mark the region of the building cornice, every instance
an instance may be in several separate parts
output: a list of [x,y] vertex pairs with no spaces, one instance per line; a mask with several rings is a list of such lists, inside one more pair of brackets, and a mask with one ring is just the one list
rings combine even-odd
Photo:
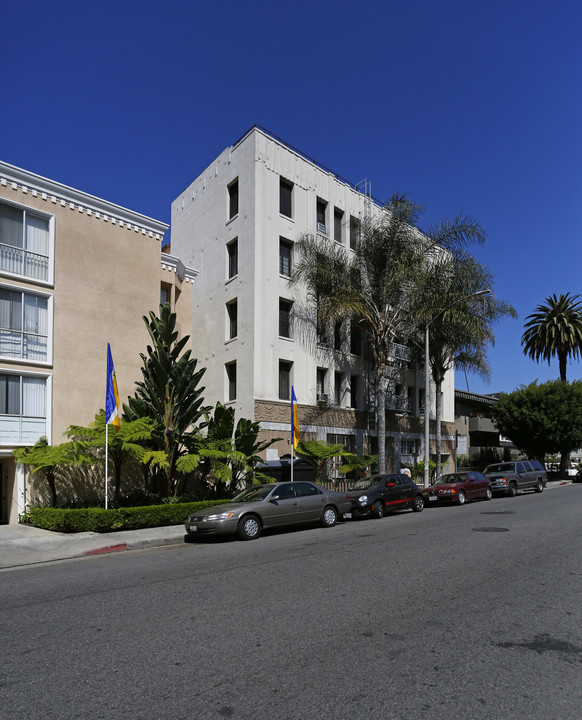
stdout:
[[163,252],[161,254],[161,268],[174,272],[180,280],[192,283],[199,273],[197,270],[185,266],[180,259],[167,253]]
[[161,241],[170,225],[138,213],[33,173],[0,161],[0,186],[6,187],[11,186],[13,190],[20,190],[22,194],[40,198],[45,201],[75,210],[102,221],[153,237]]

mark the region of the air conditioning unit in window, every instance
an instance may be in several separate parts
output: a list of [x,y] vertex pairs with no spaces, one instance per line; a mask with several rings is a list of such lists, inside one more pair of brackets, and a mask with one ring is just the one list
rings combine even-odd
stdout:
[[325,224],[321,223],[317,223],[317,228],[318,232],[325,234],[327,234],[327,229]]
[[317,403],[319,404],[326,405],[329,403],[329,399],[328,394],[324,393],[317,393]]

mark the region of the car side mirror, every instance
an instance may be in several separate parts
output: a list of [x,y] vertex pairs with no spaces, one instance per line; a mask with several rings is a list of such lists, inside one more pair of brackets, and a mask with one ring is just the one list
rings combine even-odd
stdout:
[[273,496],[271,496],[270,500],[269,498],[269,502],[274,502],[276,501],[281,497],[277,495]]

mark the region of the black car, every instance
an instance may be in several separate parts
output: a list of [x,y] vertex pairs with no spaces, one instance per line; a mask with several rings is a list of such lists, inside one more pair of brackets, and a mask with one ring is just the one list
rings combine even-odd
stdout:
[[416,512],[422,511],[424,507],[424,500],[421,490],[410,478],[403,474],[387,474],[362,478],[352,485],[347,494],[351,501],[353,517],[360,517],[371,516],[380,519],[385,513],[402,509],[409,508]]

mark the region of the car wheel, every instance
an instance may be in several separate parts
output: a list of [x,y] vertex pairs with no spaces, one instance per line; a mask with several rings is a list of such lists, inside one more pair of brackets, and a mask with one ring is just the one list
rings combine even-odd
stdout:
[[465,504],[466,500],[466,496],[464,491],[460,490],[457,497],[457,502],[460,506],[461,505]]
[[335,509],[331,506],[326,506],[323,510],[321,518],[321,522],[324,527],[332,527],[336,524],[337,520],[337,513]]
[[544,489],[542,480],[540,479],[538,479],[535,489],[536,494],[537,493],[541,493],[543,490]]
[[371,512],[372,516],[377,519],[381,519],[383,517],[384,513],[384,509],[383,505],[381,501],[376,501],[373,505]]
[[249,515],[242,518],[239,522],[237,529],[238,537],[243,540],[249,540],[256,539],[260,536],[261,530],[259,518],[253,515]]
[[517,487],[515,482],[510,482],[509,485],[507,494],[511,497],[515,497],[517,493]]
[[412,508],[414,512],[421,512],[424,508],[424,500],[422,495],[417,495],[414,499],[413,501]]
[[490,487],[489,487],[486,489],[485,500],[491,500],[493,495],[492,491]]

